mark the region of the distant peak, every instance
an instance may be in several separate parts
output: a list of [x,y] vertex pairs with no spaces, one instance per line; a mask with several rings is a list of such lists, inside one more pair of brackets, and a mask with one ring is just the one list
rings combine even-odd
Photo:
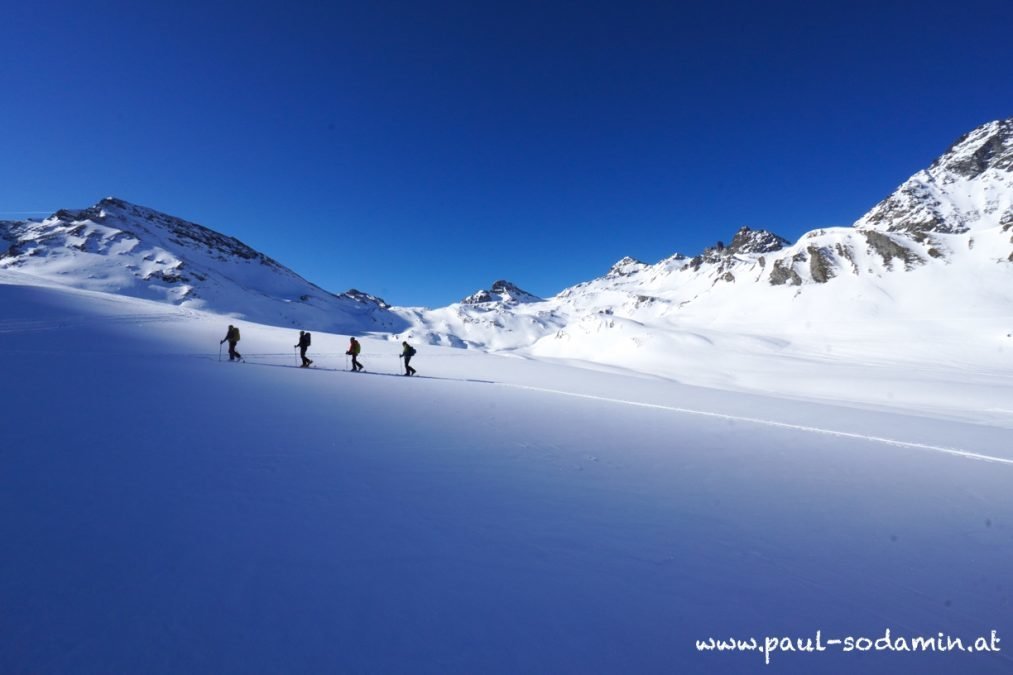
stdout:
[[110,196],[104,198],[91,208],[90,211],[114,211],[118,213],[146,217],[152,214],[174,220],[182,221],[183,219],[165,213],[155,209],[134,203],[128,201],[114,196]]
[[728,246],[719,240],[714,246],[706,248],[703,252],[690,260],[689,265],[693,270],[698,269],[704,264],[723,264],[739,255],[757,255],[770,253],[778,251],[789,245],[789,241],[767,230],[754,230],[744,225],[736,233]]
[[713,246],[706,248],[699,257],[705,259],[726,257],[738,254],[758,254],[774,252],[781,249],[790,244],[787,240],[767,230],[754,230],[747,226],[743,226],[736,232],[728,246],[721,241],[716,242]]
[[101,221],[105,213],[110,211],[140,213],[158,213],[153,210],[137,206],[119,198],[111,196],[102,199],[90,207],[79,209],[61,209],[50,217],[64,221],[92,220],[97,222]]
[[647,264],[630,256],[625,256],[614,264],[610,269],[606,276],[611,277],[620,277],[629,276],[638,272],[647,267]]
[[506,280],[498,280],[493,283],[491,289],[495,292],[500,292],[519,291],[520,289],[514,284]]
[[478,291],[462,300],[460,304],[480,304],[494,302],[508,303],[512,304],[533,302],[537,302],[542,299],[525,291],[509,281],[500,279],[494,282],[490,289]]
[[109,207],[126,208],[135,205],[113,196],[109,196],[100,200],[96,205],[99,207]]
[[754,230],[744,225],[736,232],[726,250],[729,254],[745,254],[768,253],[779,250],[790,244],[787,240],[772,232],[765,230]]

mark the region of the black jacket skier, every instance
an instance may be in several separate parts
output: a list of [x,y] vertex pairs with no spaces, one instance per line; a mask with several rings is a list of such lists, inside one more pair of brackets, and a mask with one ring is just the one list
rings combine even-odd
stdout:
[[220,342],[221,344],[227,341],[229,344],[229,361],[241,360],[242,356],[236,350],[236,346],[240,339],[240,333],[238,327],[229,324],[226,335]]
[[406,341],[402,342],[403,350],[401,356],[404,360],[405,371],[404,376],[414,376],[417,370],[410,366],[410,359],[416,354],[416,350]]
[[299,348],[302,364],[300,367],[308,367],[314,362],[306,356],[306,352],[311,343],[311,337],[310,333],[304,331],[300,331],[300,335],[298,343],[294,346]]
[[358,372],[364,370],[363,365],[356,359],[361,352],[361,345],[353,336],[350,339],[349,349],[346,351],[346,355],[350,355],[351,357],[352,368],[353,372]]

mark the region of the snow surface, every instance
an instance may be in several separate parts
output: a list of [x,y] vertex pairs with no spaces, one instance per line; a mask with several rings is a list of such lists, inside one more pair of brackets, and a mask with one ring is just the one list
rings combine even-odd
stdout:
[[[314,333],[312,370],[295,368],[295,331],[239,321],[246,364],[219,362],[218,342],[234,319],[140,299],[59,287],[21,273],[0,271],[0,353],[5,357],[0,492],[0,673],[333,673],[1010,672],[1010,654],[774,654],[769,667],[757,653],[699,653],[694,642],[710,637],[880,635],[889,627],[895,635],[1011,636],[1013,536],[1011,340],[994,323],[974,347],[1006,360],[989,370],[984,358],[949,346],[970,331],[925,334],[912,345],[906,316],[874,325],[853,348],[808,353],[762,331],[727,330],[733,319],[671,337],[680,347],[727,356],[708,367],[730,387],[701,387],[635,372],[625,363],[571,366],[562,360],[420,345],[415,380],[398,375],[397,349],[382,335],[362,338],[366,375],[344,371],[347,335]],[[706,369],[683,357],[670,370],[698,373]],[[738,392],[740,378],[779,395]],[[889,337],[905,349],[874,348]],[[945,359],[929,359],[937,339]]]

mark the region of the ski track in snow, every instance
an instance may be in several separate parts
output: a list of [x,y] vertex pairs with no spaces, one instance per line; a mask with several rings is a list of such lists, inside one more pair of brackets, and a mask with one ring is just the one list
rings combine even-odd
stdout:
[[[481,379],[417,375],[415,379],[434,380],[452,382],[494,384],[504,387],[621,405],[651,409],[782,429],[790,431],[866,441],[899,448],[937,453],[975,460],[1008,465],[1013,465],[1013,459],[996,456],[959,448],[929,444],[813,426],[783,422],[770,419],[729,414],[712,411],[601,396],[562,390]],[[246,363],[250,365],[300,369],[298,365],[258,361],[257,357],[288,356],[277,352],[276,354],[250,354]],[[351,372],[350,369],[325,367],[315,365],[307,369],[329,372]],[[403,377],[403,373],[390,373],[367,370],[360,374],[390,377]],[[189,357],[215,360],[215,356],[203,354],[188,354]],[[1013,414],[1010,410],[995,408],[985,411]],[[327,356],[326,352],[316,356]],[[218,359],[227,362],[227,358]]]
[[1004,458],[960,449],[913,442],[810,426],[787,423],[766,419],[747,417],[694,409],[598,396],[524,385],[499,383],[501,386],[624,405],[675,412],[682,414],[721,419],[815,434],[874,442],[891,446],[917,450],[930,451],[971,459],[1009,465],[1013,465],[1013,459]]
[[[486,380],[418,375],[416,379],[492,384],[504,387],[621,405],[651,409],[782,429],[796,432],[859,440],[912,450],[934,452],[969,459],[1013,466],[1013,459],[995,456],[959,448],[942,446],[800,424],[787,423],[769,419],[736,415],[725,413],[594,395],[534,386]],[[251,365],[290,368],[299,368],[298,365],[271,363],[256,361],[256,357],[287,356],[283,354],[258,354],[250,356],[255,360],[245,362]],[[315,365],[308,369],[330,372],[352,372],[348,369],[323,367]],[[361,374],[394,377],[404,374],[371,371],[367,370]],[[193,354],[188,356],[215,360],[213,356]],[[985,412],[1013,413],[1004,409],[989,409]]]
[[[942,446],[813,426],[783,422],[769,419],[736,415],[712,411],[586,394],[549,388],[470,378],[460,378],[419,375],[414,379],[469,383],[494,384],[505,387],[621,405],[651,409],[782,429],[796,432],[867,441],[904,449],[933,452],[969,459],[1013,466],[1013,459],[976,452],[960,448]],[[300,369],[297,364],[267,363],[256,359],[273,356],[282,357],[287,354],[250,354],[245,362],[249,365]],[[307,369],[328,372],[351,372],[350,369],[336,368],[315,365]],[[403,373],[390,373],[367,370],[360,374],[390,377],[403,377]],[[203,354],[188,354],[189,357],[215,360],[215,356]],[[1013,413],[1004,409],[989,409],[985,412]],[[217,359],[227,363],[227,358]],[[318,358],[327,354],[317,354]]]

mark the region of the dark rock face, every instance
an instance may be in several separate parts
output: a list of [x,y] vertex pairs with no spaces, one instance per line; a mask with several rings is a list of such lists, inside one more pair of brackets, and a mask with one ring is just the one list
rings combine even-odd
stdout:
[[[771,285],[783,285],[788,284],[797,286],[802,284],[802,279],[793,268],[791,262],[786,263],[784,260],[777,260],[773,264],[769,279]],[[804,254],[798,254],[791,259],[794,261]]]
[[817,283],[825,283],[835,276],[833,261],[833,255],[828,249],[814,246],[810,246],[806,248],[809,255],[810,273],[813,280]]
[[[1004,171],[1013,171],[1013,117],[980,127],[959,138],[944,154],[931,165],[929,171],[940,169],[948,171],[965,178],[974,178],[992,168]],[[978,136],[984,136],[982,143],[972,150],[963,146],[970,142],[978,143]]]
[[858,266],[854,258],[854,254],[851,248],[840,243],[835,245],[835,250],[840,260],[845,261],[849,264],[852,272],[856,274],[858,273]]
[[525,292],[515,285],[508,281],[504,280],[496,280],[492,285],[491,290],[496,293],[516,292],[525,293]]
[[1000,226],[1002,227],[1002,231],[1006,232],[1013,230],[1013,208],[1005,212],[1000,220]]
[[186,277],[171,271],[156,270],[143,278],[146,281],[156,280],[171,284],[187,281]]
[[885,263],[890,264],[894,258],[902,260],[908,269],[923,262],[913,251],[901,245],[888,235],[875,231],[868,230],[861,232],[865,237],[870,249],[882,257]]
[[15,227],[17,223],[10,221],[0,221],[0,258],[17,255],[12,249],[17,245],[18,237],[15,233]]

